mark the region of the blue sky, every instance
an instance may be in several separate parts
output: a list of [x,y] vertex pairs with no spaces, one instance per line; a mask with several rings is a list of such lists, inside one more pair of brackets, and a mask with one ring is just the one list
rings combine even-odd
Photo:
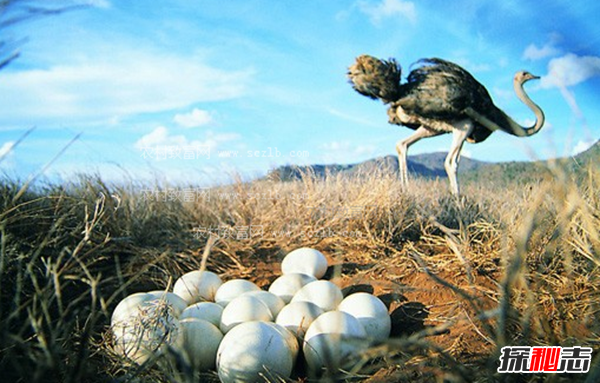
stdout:
[[[0,164],[2,172],[22,179],[42,168],[79,132],[83,134],[45,173],[52,179],[67,179],[77,172],[97,173],[107,180],[156,178],[175,183],[207,184],[229,180],[236,173],[247,179],[283,164],[352,163],[394,153],[395,143],[412,132],[408,129],[388,124],[385,107],[352,91],[344,73],[356,56],[365,53],[384,58],[396,57],[407,75],[411,64],[422,57],[440,57],[461,64],[486,86],[498,106],[523,124],[532,124],[533,114],[513,95],[512,78],[515,72],[524,68],[543,77],[539,82],[526,84],[529,94],[546,112],[547,124],[538,135],[524,140],[498,132],[481,144],[465,146],[464,155],[484,161],[510,161],[568,155],[581,151],[600,138],[600,23],[600,5],[591,1],[529,1],[339,0],[320,1],[232,0],[156,0],[152,2],[105,0],[92,0],[87,8],[24,22],[1,30],[3,38],[19,42],[20,57],[0,72],[0,154],[9,152]],[[447,135],[417,143],[409,154],[448,150],[452,136]],[[12,147],[21,135],[33,125],[37,128],[16,147]],[[49,1],[39,4],[65,4],[65,1]]]

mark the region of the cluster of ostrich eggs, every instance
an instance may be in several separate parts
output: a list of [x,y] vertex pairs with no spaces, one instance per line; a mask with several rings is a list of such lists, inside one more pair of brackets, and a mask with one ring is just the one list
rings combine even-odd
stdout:
[[287,254],[281,264],[282,274],[271,283],[267,292],[250,281],[242,279],[234,279],[223,282],[217,274],[209,271],[194,271],[184,274],[175,282],[172,292],[156,291],[132,294],[121,301],[115,308],[111,318],[111,328],[116,352],[136,363],[141,364],[165,354],[178,353],[178,358],[196,371],[216,370],[222,383],[264,381],[265,377],[278,377],[285,380],[295,373],[296,366],[301,366],[312,375],[318,375],[325,369],[335,370],[346,367],[368,347],[389,337],[391,322],[386,306],[375,296],[365,293],[355,293],[344,297],[339,287],[330,281],[322,280],[328,268],[327,258],[316,249],[300,248]]

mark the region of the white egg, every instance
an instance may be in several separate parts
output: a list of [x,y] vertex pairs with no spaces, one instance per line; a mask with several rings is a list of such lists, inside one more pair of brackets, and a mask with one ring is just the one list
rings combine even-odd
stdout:
[[139,364],[143,363],[154,355],[159,356],[169,348],[181,349],[183,339],[180,324],[174,314],[174,309],[167,301],[154,299],[150,301],[144,302],[143,307],[139,308],[137,314],[129,317],[126,320],[117,322],[111,326],[115,342],[115,351],[121,355],[130,359]]
[[309,327],[305,336],[305,341],[309,340],[312,336],[322,333],[338,333],[351,335],[359,337],[363,337],[366,336],[366,332],[358,320],[349,314],[339,311],[329,311],[331,312],[326,312],[317,317]]
[[209,271],[204,271],[196,270],[182,275],[175,283],[173,287],[173,292],[185,300],[188,305],[202,301],[214,301],[215,293],[222,284],[221,278],[216,274]]
[[389,315],[388,310],[384,303],[378,298],[370,294],[361,292],[350,295],[343,300],[338,307],[338,310],[345,312],[355,317],[363,326],[369,337],[376,341],[383,341],[389,337],[391,329],[391,319]]
[[288,343],[289,347],[292,352],[294,364],[294,366],[299,352],[300,346],[299,341],[293,333],[284,327],[271,322],[263,322],[273,326],[276,330],[282,334]]
[[242,295],[231,301],[224,309],[221,317],[220,330],[224,333],[228,333],[233,328],[241,323],[253,321],[272,321],[273,317],[267,305],[257,298],[252,296]]
[[293,302],[284,307],[276,318],[276,323],[288,329],[301,340],[304,338],[304,335],[311,323],[324,312],[321,308],[313,303],[309,302],[297,301],[299,302]]
[[205,320],[194,318],[187,318],[180,321],[180,325],[183,333],[183,348],[190,364],[196,371],[204,371],[214,369],[216,358],[218,348],[223,337],[223,335],[215,325]]
[[154,356],[154,352],[145,346],[142,337],[131,332],[124,333],[115,339],[114,348],[114,352],[121,357],[126,358],[140,365],[146,362]]
[[344,298],[340,288],[330,281],[319,280],[307,284],[298,291],[294,296],[291,301],[292,302],[307,301],[315,304],[325,311],[335,310]]
[[286,304],[290,302],[294,295],[304,286],[309,283],[317,280],[314,276],[300,273],[288,273],[290,274],[285,274],[277,278],[271,285],[268,291],[280,297]]
[[138,315],[139,311],[150,304],[149,302],[160,300],[164,300],[168,304],[173,307],[175,316],[178,317],[180,314],[187,306],[184,300],[172,293],[166,292],[162,290],[155,290],[157,291],[135,293],[124,298],[115,308],[111,317],[111,325],[115,325],[119,322],[126,321],[131,317]]
[[161,290],[149,291],[148,294],[152,295],[156,299],[165,301],[175,309],[175,316],[178,317],[181,313],[187,306],[187,302],[182,298],[174,293],[168,292]]
[[265,381],[265,377],[273,377],[272,381],[279,380],[275,377],[280,377],[285,380],[290,377],[294,364],[294,356],[286,337],[276,328],[277,324],[254,321],[243,323],[234,328],[224,336],[217,353],[217,369],[219,377],[222,383],[254,382]]
[[223,308],[222,306],[216,303],[210,302],[198,302],[187,307],[181,314],[179,318],[181,319],[192,318],[202,319],[214,324],[216,326],[220,325]]
[[284,301],[276,295],[270,292],[261,290],[262,291],[253,291],[243,294],[243,296],[252,296],[262,301],[270,310],[273,318],[276,318],[280,311],[285,305]]
[[309,372],[312,375],[319,374],[324,368],[334,372],[341,368],[351,367],[352,362],[358,355],[360,351],[368,347],[365,330],[355,317],[340,311],[331,311],[323,314],[313,321],[305,335],[303,346],[303,350]]
[[139,307],[145,302],[156,298],[152,295],[150,295],[145,292],[141,292],[139,293],[135,293],[128,296],[119,302],[115,308],[111,317],[111,325],[114,325],[119,322],[125,321],[129,317],[137,315],[139,311]]
[[318,279],[323,277],[327,271],[328,263],[326,258],[322,253],[317,250],[309,248],[300,248],[291,252],[285,256],[282,262],[281,267],[283,274],[294,273],[301,273],[311,275]]
[[219,304],[224,307],[232,300],[237,297],[247,292],[254,291],[260,291],[260,288],[253,283],[247,280],[239,279],[235,279],[226,282],[221,285],[217,291],[215,295],[215,302]]

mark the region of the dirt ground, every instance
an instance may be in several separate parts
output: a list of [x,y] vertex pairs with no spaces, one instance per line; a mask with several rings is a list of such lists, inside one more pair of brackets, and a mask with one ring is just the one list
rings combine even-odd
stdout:
[[[451,282],[454,288],[447,287],[423,271],[419,271],[414,264],[404,262],[398,259],[385,259],[375,260],[358,253],[331,256],[325,252],[330,266],[324,278],[332,281],[341,288],[345,296],[355,292],[368,292],[380,298],[387,305],[392,321],[391,339],[407,337],[415,334],[429,332],[425,339],[433,343],[463,364],[476,363],[489,356],[495,347],[487,338],[476,317],[481,310],[491,309],[496,306],[493,296],[497,288],[493,275],[474,275],[470,280],[466,273],[458,271],[442,271],[436,274],[438,278]],[[280,260],[275,257],[258,257],[251,262],[252,266],[240,273],[233,272],[230,277],[238,277],[250,279],[263,289],[268,289],[269,285],[281,274]],[[386,365],[381,365],[376,372],[367,379],[368,382],[388,381],[393,378],[394,362]],[[461,289],[476,300],[465,299],[455,288]]]

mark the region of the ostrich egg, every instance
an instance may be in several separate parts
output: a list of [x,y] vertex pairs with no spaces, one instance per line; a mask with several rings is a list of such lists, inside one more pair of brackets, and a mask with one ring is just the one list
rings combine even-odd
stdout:
[[273,328],[282,334],[287,342],[289,347],[292,352],[294,364],[295,365],[299,351],[300,345],[296,336],[290,331],[282,326],[275,323],[269,322],[263,322],[272,325]]
[[144,292],[135,293],[128,296],[119,302],[115,308],[111,317],[111,325],[115,325],[119,322],[127,320],[127,318],[137,315],[139,313],[139,309],[143,304],[145,302],[156,298],[154,296]]
[[218,348],[223,337],[223,335],[215,325],[205,320],[194,318],[187,318],[180,321],[183,338],[183,348],[187,355],[190,365],[197,371],[202,371],[214,369],[216,358]]
[[[281,377],[284,382],[291,374],[294,364],[294,356],[286,337],[276,328],[277,324],[256,321],[240,324],[227,333],[224,337],[218,349],[216,362],[218,375],[222,383],[255,382],[265,381],[264,376],[271,377]],[[272,380],[280,380],[276,378]]]
[[290,274],[285,274],[277,278],[270,286],[268,291],[280,297],[286,304],[290,302],[293,296],[304,286],[309,283],[317,280],[314,276],[300,273],[288,273]]
[[175,311],[175,316],[178,317],[181,313],[187,306],[187,302],[182,298],[174,293],[168,292],[161,290],[149,291],[148,294],[154,296],[156,300],[164,301],[172,307]]
[[319,280],[307,284],[298,291],[294,296],[291,301],[292,302],[307,301],[315,304],[325,311],[335,310],[344,298],[340,288],[330,281]]
[[235,298],[245,293],[252,291],[260,291],[260,288],[253,283],[247,280],[241,279],[234,279],[224,283],[220,286],[216,292],[215,297],[215,302],[219,304],[224,307],[231,301]]
[[143,309],[138,310],[137,315],[130,316],[126,320],[118,322],[111,327],[114,336],[115,344],[114,348],[116,352],[140,364],[144,362],[154,355],[161,355],[167,348],[171,347],[177,349],[181,349],[183,338],[179,321],[175,317],[173,307],[166,302],[155,299],[144,303]]
[[311,302],[297,301],[299,302],[294,302],[287,305],[280,311],[276,319],[276,323],[288,329],[301,340],[304,338],[304,335],[311,323],[324,312],[320,307]]
[[258,299],[266,305],[270,310],[273,318],[276,318],[280,311],[285,305],[284,301],[276,295],[270,292],[261,290],[262,291],[253,291],[243,294],[243,296],[250,296],[254,297]]
[[220,330],[224,333],[226,333],[236,326],[244,322],[257,321],[272,321],[273,317],[267,305],[266,305],[258,298],[250,296],[242,295],[231,301],[224,309],[221,317]]
[[326,258],[322,253],[317,250],[309,248],[299,248],[287,254],[284,258],[281,265],[282,272],[283,274],[296,273],[301,273],[311,275],[318,279],[323,277],[327,271],[328,263]]
[[220,325],[223,308],[222,306],[216,303],[210,302],[199,302],[189,306],[182,312],[180,316],[180,320],[188,318],[195,318],[205,320],[215,325],[216,327]]
[[391,319],[389,315],[388,310],[384,303],[378,298],[370,294],[361,292],[349,295],[339,305],[338,310],[345,312],[355,317],[363,326],[369,337],[376,341],[383,341],[389,337],[391,329]]
[[310,374],[317,374],[324,368],[333,371],[350,366],[352,358],[357,356],[361,350],[364,350],[368,345],[365,339],[367,334],[358,320],[349,314],[339,311],[331,311],[323,314],[313,321],[305,335],[303,346],[303,350],[307,365]]
[[187,306],[181,298],[171,293],[160,290],[155,291],[136,293],[129,295],[117,304],[111,317],[111,325],[115,325],[119,322],[126,321],[133,316],[137,316],[140,312],[148,309],[149,307],[155,305],[160,300],[164,301],[173,308],[176,318]]
[[217,290],[222,284],[220,277],[216,274],[209,271],[204,271],[196,270],[182,275],[175,283],[173,287],[173,292],[185,300],[188,305],[201,301],[214,301],[215,294]]

